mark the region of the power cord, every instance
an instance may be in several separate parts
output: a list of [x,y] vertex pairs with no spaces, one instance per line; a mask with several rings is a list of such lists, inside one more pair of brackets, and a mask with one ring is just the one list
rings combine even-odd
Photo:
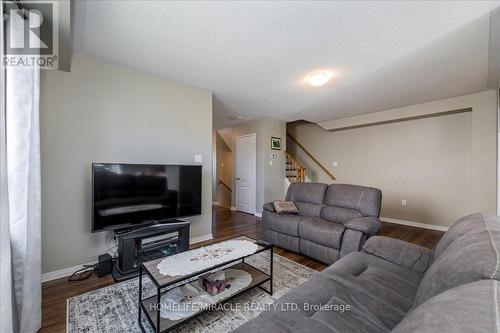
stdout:
[[98,267],[98,263],[93,265],[83,265],[83,268],[80,269],[74,272],[68,279],[69,283],[70,282],[82,281],[87,279],[93,274],[91,273],[97,272]]

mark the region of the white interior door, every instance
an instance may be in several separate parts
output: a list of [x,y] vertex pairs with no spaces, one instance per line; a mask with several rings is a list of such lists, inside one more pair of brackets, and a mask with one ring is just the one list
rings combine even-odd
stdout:
[[236,210],[252,214],[255,214],[256,200],[256,135],[254,132],[253,134],[236,137],[236,147],[235,151],[236,165],[235,171],[236,185]]

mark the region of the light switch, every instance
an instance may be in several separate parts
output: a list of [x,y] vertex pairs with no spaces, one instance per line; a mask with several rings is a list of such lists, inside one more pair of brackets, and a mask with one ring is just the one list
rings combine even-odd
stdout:
[[404,198],[401,202],[402,206],[407,206],[407,202]]
[[195,154],[194,159],[195,162],[198,163],[202,163],[202,159],[203,159],[202,155],[198,154]]
[[269,162],[270,166],[274,165],[273,164],[273,161],[271,159]]
[[339,162],[336,161],[332,162],[332,166],[335,167],[339,166],[338,165],[338,163]]

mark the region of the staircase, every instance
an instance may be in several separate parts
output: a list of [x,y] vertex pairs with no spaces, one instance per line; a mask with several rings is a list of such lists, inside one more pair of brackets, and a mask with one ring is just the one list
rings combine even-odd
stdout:
[[[309,178],[306,178],[306,168],[292,155],[287,151],[285,151],[286,159],[286,179],[291,183],[311,181]],[[295,145],[302,150],[313,163],[320,169],[333,181],[336,179],[332,172],[326,168],[323,164],[308,151],[294,136],[287,132],[287,138],[291,139],[287,142],[287,146],[291,145],[291,144]]]
[[290,152],[285,151],[286,161],[286,177],[290,183],[305,182],[306,176],[306,168],[302,166],[302,164],[289,153]]

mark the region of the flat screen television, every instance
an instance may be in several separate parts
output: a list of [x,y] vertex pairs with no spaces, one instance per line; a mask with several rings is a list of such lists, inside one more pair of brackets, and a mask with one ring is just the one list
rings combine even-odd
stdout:
[[120,229],[153,223],[159,221],[192,216],[201,214],[202,188],[202,167],[198,165],[159,165],[104,163],[92,163],[92,232]]

